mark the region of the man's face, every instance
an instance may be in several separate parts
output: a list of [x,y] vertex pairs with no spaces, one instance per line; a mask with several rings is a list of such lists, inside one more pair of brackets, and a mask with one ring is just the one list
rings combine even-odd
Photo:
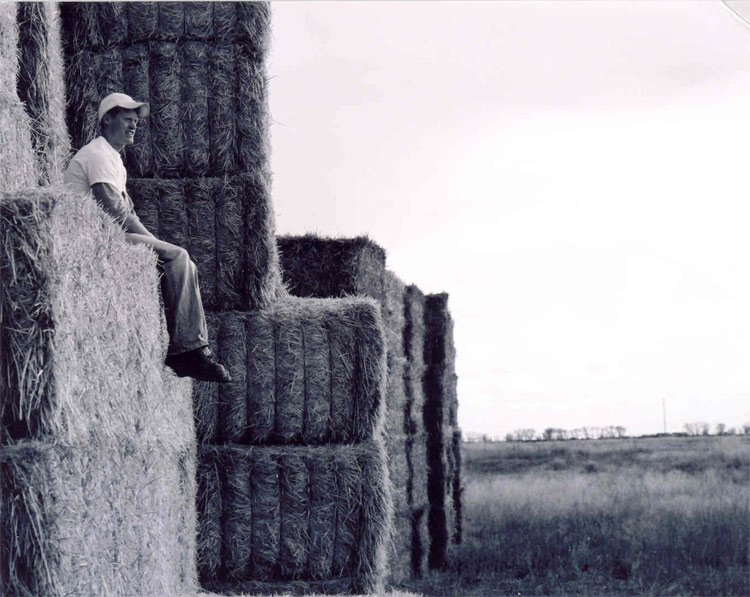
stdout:
[[124,146],[132,144],[139,120],[136,110],[120,110],[114,115],[104,115],[109,121],[105,122],[104,135],[114,146]]

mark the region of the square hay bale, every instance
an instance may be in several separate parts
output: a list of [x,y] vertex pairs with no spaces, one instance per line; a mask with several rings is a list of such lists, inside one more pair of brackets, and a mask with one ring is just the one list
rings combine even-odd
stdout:
[[128,186],[136,211],[146,227],[163,240],[181,246],[187,250],[198,265],[201,293],[205,308],[218,311],[237,309],[247,310],[263,308],[283,294],[274,237],[273,213],[270,204],[270,192],[265,179],[248,174],[222,178],[168,179],[129,179]]
[[398,341],[394,342],[393,346],[389,346],[389,351],[402,356],[404,355],[404,329],[406,321],[405,316],[405,298],[406,286],[393,272],[386,270],[384,274],[384,292],[383,317],[386,328],[391,329],[394,333],[398,335]]
[[282,237],[277,238],[283,281],[294,296],[325,298],[352,295],[362,295],[371,297],[383,304],[385,295],[384,281],[385,275],[385,251],[368,238],[333,239],[311,235]]
[[57,184],[62,183],[62,175],[69,156],[70,143],[65,124],[65,104],[66,98],[61,48],[59,11],[56,3],[40,2],[23,2],[18,4],[17,17],[20,55],[17,87],[20,99],[24,104],[32,125],[32,142],[35,152],[40,185]]
[[452,531],[452,541],[456,544],[461,544],[462,540],[463,517],[462,506],[462,494],[463,490],[462,483],[462,455],[461,450],[462,434],[460,429],[454,428],[452,439],[453,467],[453,472],[451,482],[451,488],[454,513],[454,525]]
[[410,406],[406,394],[406,360],[404,348],[404,338],[405,322],[404,307],[405,285],[397,276],[390,271],[386,271],[384,277],[384,301],[382,310],[385,329],[388,360],[387,410],[386,428],[389,434],[400,435],[411,432],[408,420]]
[[426,502],[417,507],[415,506],[411,511],[411,573],[413,578],[422,578],[425,572],[426,555],[428,551],[429,541],[428,518],[427,514],[429,506]]
[[406,359],[404,370],[406,405],[405,421],[410,435],[420,434],[424,432],[423,412],[424,404],[424,396],[423,379],[425,372],[424,348],[425,340],[425,325],[424,318],[425,296],[415,285],[408,285],[404,293],[404,351]]
[[198,556],[201,584],[208,590],[237,592],[251,590],[254,582],[339,581],[336,588],[364,592],[375,591],[382,585],[391,520],[390,488],[383,447],[377,440],[354,445],[306,446],[271,446],[205,445],[200,448],[198,513],[199,521]]
[[0,67],[4,75],[0,78],[0,192],[9,191],[36,185],[39,177],[31,136],[31,123],[17,94],[17,81],[19,69],[18,42],[18,29],[16,21],[17,2],[2,2],[0,6]]
[[196,423],[199,440],[206,443],[227,442],[246,444],[313,444],[358,442],[378,436],[383,427],[386,360],[383,332],[378,306],[370,299],[301,299],[290,297],[275,302],[268,309],[248,312],[225,312],[215,314],[209,321],[209,333],[215,337],[217,353],[229,370],[235,381],[219,386],[215,393],[202,382],[196,383]]
[[0,592],[5,595],[160,595],[195,594],[197,583],[195,565],[195,446],[175,447],[134,437],[76,445],[21,440],[16,444],[0,448],[0,484],[2,507],[1,523],[3,539],[0,549]]
[[137,141],[145,144],[128,149],[128,164],[138,176],[217,176],[249,172],[270,180],[268,95],[265,62],[270,36],[270,8],[264,3],[139,3],[64,3],[61,8],[66,63],[70,64],[67,80],[70,96],[68,124],[73,136],[73,144],[77,149],[94,137],[97,127],[96,107],[102,96],[114,91],[123,91],[151,103],[151,115]]
[[426,296],[424,314],[425,328],[424,357],[426,365],[424,380],[425,402],[423,412],[427,442],[429,525],[431,540],[428,561],[430,569],[444,569],[447,565],[447,547],[450,536],[456,536],[453,484],[461,481],[453,479],[456,472],[453,434],[456,423],[457,405],[455,363],[455,348],[453,342],[453,322],[448,309],[448,295],[443,293]]
[[427,458],[427,447],[426,434],[421,434],[409,436],[410,442],[407,449],[407,465],[409,468],[409,482],[406,489],[408,502],[413,509],[420,507],[428,502],[427,487],[427,477],[428,473]]
[[387,350],[387,370],[388,374],[386,396],[386,427],[387,433],[399,436],[409,432],[409,425],[407,419],[409,409],[407,402],[405,382],[406,359],[401,352],[389,350],[393,345],[399,343],[403,337],[387,327],[385,333]]
[[386,439],[386,448],[388,456],[388,469],[393,489],[392,494],[394,518],[394,531],[389,548],[389,559],[390,563],[389,578],[390,583],[398,583],[411,576],[411,507],[408,501],[407,488],[411,481],[407,455],[410,440],[406,435],[400,435],[388,435]]
[[[168,446],[183,445],[185,438],[193,436],[189,380],[178,381],[163,369],[168,339],[159,298],[155,255],[149,249],[129,244],[120,228],[100,210],[91,197],[74,196],[54,187],[0,195],[0,342],[0,391],[2,395],[2,428],[7,440],[30,439],[78,444],[99,438],[134,437],[158,440]],[[164,374],[174,379],[179,391],[165,391]]]

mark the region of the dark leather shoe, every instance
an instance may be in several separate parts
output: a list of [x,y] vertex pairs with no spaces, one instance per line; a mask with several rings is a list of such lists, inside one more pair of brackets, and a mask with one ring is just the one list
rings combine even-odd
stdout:
[[224,383],[231,381],[231,377],[224,366],[218,363],[208,347],[205,347],[174,355],[168,355],[165,361],[166,365],[173,369],[173,370],[178,377],[191,377],[197,380],[213,382]]

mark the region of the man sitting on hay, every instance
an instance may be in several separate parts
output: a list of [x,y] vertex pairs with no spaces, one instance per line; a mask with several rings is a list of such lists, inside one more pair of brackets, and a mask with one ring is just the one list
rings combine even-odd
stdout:
[[136,101],[123,93],[112,93],[101,101],[98,112],[101,135],[77,151],[64,174],[64,185],[73,192],[82,193],[91,192],[99,205],[121,225],[129,242],[147,245],[157,254],[159,267],[162,273],[161,286],[170,341],[166,363],[180,377],[187,376],[206,381],[223,382],[231,381],[230,375],[224,366],[217,362],[208,347],[208,332],[199,289],[197,268],[185,249],[158,239],[146,229],[134,211],[133,203],[126,190],[127,173],[120,154],[124,147],[133,143],[138,121],[149,114],[149,104]]

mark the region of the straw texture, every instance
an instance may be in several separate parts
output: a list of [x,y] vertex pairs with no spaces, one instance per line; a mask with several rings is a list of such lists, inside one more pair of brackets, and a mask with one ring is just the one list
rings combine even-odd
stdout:
[[291,297],[274,303],[263,311],[217,313],[208,318],[209,334],[220,358],[229,369],[233,382],[219,386],[198,382],[194,396],[198,437],[203,443],[280,444],[299,444],[350,443],[371,439],[380,433],[384,422],[386,363],[384,335],[377,305],[371,299],[299,299]]
[[0,79],[0,191],[11,191],[35,185],[39,177],[31,140],[31,123],[17,94],[18,60],[18,30],[16,20],[17,2],[1,2],[0,7],[0,65],[3,75]]
[[367,237],[345,239],[326,238],[313,235],[283,236],[277,239],[280,255],[283,281],[294,296],[324,298],[351,295],[362,295],[371,297],[383,304],[385,297],[385,251]]
[[24,104],[32,124],[31,133],[40,185],[57,184],[62,183],[62,175],[68,159],[70,144],[65,125],[65,102],[66,98],[60,37],[60,24],[57,4],[45,2],[23,2],[18,4],[17,17],[20,57],[19,61],[18,88],[19,98]]
[[2,594],[185,594],[195,589],[195,440],[190,401],[191,385],[163,368],[167,334],[160,306],[154,254],[125,242],[123,232],[87,197],[68,195],[55,187],[0,194],[0,385],[2,412],[0,459],[0,519],[4,540],[0,557]]
[[158,442],[123,441],[70,446],[25,440],[0,449],[0,482],[3,506],[0,522],[4,539],[1,553],[0,592],[7,595],[88,595],[121,594],[158,595],[194,593],[196,585],[195,558],[194,454],[190,448],[175,450]]
[[129,180],[128,188],[138,214],[145,226],[159,238],[185,248],[197,263],[200,275],[201,293],[205,307],[211,310],[252,309],[261,308],[282,295],[281,284],[274,238],[273,214],[268,198],[270,194],[266,179],[248,173],[224,178],[200,178],[184,180],[139,178]]
[[190,382],[174,380],[180,391],[165,393],[162,364],[166,349],[166,332],[159,300],[155,256],[149,250],[126,243],[123,232],[96,205],[90,197],[77,197],[54,187],[0,195],[0,314],[3,351],[0,355],[0,389],[3,395],[2,422],[10,438],[52,439],[70,443],[134,435],[180,446],[186,433],[193,433],[189,402]]
[[213,591],[227,586],[234,590],[247,590],[242,581],[286,581],[345,580],[349,591],[375,591],[383,577],[390,520],[390,490],[383,449],[378,441],[346,446],[293,447],[203,446],[200,450],[199,500],[206,506],[199,509],[198,557],[202,585]]

